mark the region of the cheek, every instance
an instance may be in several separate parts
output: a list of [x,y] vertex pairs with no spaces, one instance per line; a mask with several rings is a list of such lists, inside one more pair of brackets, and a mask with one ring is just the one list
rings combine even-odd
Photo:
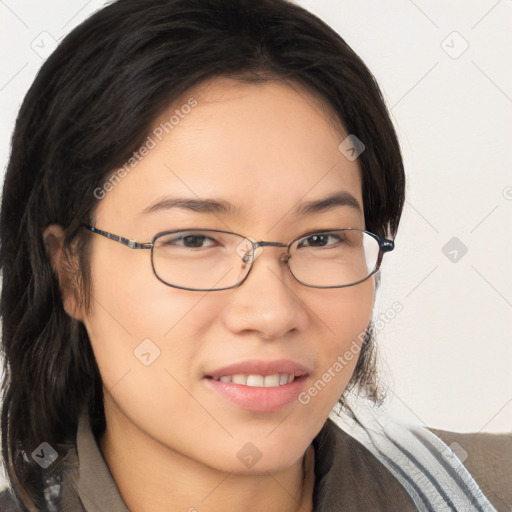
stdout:
[[318,321],[324,325],[326,332],[322,346],[318,352],[323,354],[322,359],[332,358],[335,353],[343,352],[351,346],[353,341],[362,339],[365,331],[371,319],[373,309],[375,288],[374,280],[371,278],[363,282],[351,287],[335,290],[331,297],[326,295],[325,299],[319,302],[317,311]]
[[84,320],[105,387],[109,389],[130,372],[130,380],[134,380],[142,369],[143,375],[139,376],[142,387],[149,386],[148,375],[153,379],[166,368],[171,372],[184,372],[200,349],[202,334],[217,314],[214,303],[207,308],[203,307],[204,293],[194,293],[169,287],[157,280],[152,271],[148,253],[143,251],[113,256],[92,258],[92,308]]
[[318,315],[332,332],[333,337],[341,341],[345,339],[348,333],[353,334],[354,330],[364,330],[370,321],[372,313],[374,301],[374,282],[371,278],[355,286],[334,290],[332,297],[328,296],[322,301]]
[[320,417],[328,414],[345,389],[352,376],[359,357],[361,344],[372,315],[374,299],[374,283],[372,278],[353,287],[337,290],[330,300],[325,300],[318,312],[319,324],[323,324],[325,334],[318,342],[316,349],[316,359],[318,363],[314,377],[305,391],[299,398],[299,403],[316,410],[314,415]]

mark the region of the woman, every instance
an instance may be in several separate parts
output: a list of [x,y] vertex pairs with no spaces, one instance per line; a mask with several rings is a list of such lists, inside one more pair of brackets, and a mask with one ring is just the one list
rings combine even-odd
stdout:
[[[512,503],[507,483],[511,468],[510,436],[472,437],[402,426],[358,405],[383,400],[377,381],[371,317],[379,271],[385,252],[392,251],[404,200],[404,173],[398,142],[376,83],[367,68],[339,36],[310,13],[283,0],[117,0],[73,31],[46,62],[23,103],[16,126],[2,200],[2,307],[5,374],[2,416],[3,454],[12,488],[3,492],[3,510],[172,511],[497,510]],[[470,452],[466,469],[446,444],[454,437]],[[327,418],[339,399],[341,427]],[[498,463],[481,460],[489,445],[498,453]]]

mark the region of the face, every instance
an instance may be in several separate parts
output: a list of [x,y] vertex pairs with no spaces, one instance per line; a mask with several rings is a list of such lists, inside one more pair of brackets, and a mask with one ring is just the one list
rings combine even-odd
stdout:
[[[280,258],[285,249],[265,246],[244,283],[237,288],[211,292],[182,290],[165,285],[153,273],[149,250],[134,250],[106,238],[92,234],[92,309],[80,314],[89,335],[105,387],[106,415],[120,415],[135,435],[157,442],[164,449],[220,470],[244,473],[282,470],[300,459],[349,381],[357,361],[358,338],[370,321],[374,295],[374,279],[346,288],[324,289],[306,287],[296,281]],[[350,227],[364,229],[361,176],[357,161],[349,161],[337,148],[345,136],[331,124],[319,99],[284,82],[245,84],[221,78],[195,88],[155,123],[152,148],[99,202],[94,220],[97,228],[145,243],[161,231],[196,228],[227,230],[260,240],[286,242],[313,231]],[[295,211],[307,202],[322,200],[336,192],[352,194],[361,209],[339,204],[303,216]],[[229,209],[211,211],[161,203],[159,207],[150,208],[165,199],[216,200],[230,205]],[[253,386],[214,380],[235,375],[255,375]],[[292,373],[294,382],[272,387],[262,387],[265,375],[269,383]],[[245,452],[262,457],[252,468],[242,463]],[[179,110],[168,133],[159,124],[167,121]],[[192,109],[181,108],[191,96],[198,102]]]

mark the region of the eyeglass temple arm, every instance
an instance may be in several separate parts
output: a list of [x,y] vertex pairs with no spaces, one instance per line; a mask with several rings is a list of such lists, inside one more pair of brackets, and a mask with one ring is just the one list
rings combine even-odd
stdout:
[[85,225],[85,227],[94,233],[105,237],[109,239],[120,243],[126,246],[131,249],[151,249],[153,245],[152,243],[139,243],[134,240],[123,237],[101,230],[89,225]]

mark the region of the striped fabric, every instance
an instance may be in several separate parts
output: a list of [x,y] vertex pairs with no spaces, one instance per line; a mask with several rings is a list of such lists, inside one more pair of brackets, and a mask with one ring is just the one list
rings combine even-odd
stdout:
[[396,419],[381,407],[376,407],[360,399],[355,403],[350,405],[354,415],[337,409],[331,413],[331,418],[339,427],[366,447],[395,477],[410,495],[419,512],[497,512],[484,495],[475,481],[456,454],[457,446],[451,448],[425,427]]

